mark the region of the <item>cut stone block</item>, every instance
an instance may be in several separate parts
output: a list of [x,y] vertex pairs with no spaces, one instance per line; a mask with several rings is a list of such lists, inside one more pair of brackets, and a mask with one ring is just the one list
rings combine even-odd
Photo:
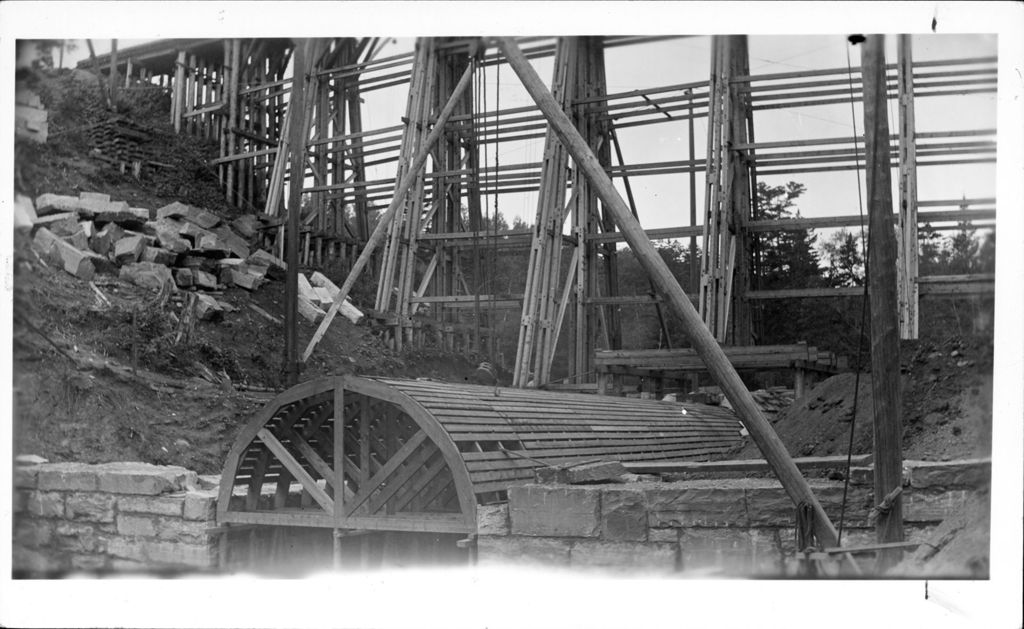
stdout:
[[509,527],[509,511],[508,504],[497,504],[495,505],[481,505],[477,507],[477,534],[482,536],[485,535],[508,535],[510,530]]
[[126,495],[118,498],[117,506],[120,513],[139,513],[177,517],[181,517],[185,500],[184,496],[159,496],[155,497]]
[[27,503],[27,510],[32,516],[47,518],[63,518],[65,515],[64,493],[60,492],[53,492],[38,491],[30,493]]
[[34,465],[32,466],[19,466],[14,469],[14,488],[33,489],[37,487],[37,482],[39,466]]
[[211,233],[206,235],[202,235],[196,242],[196,249],[207,255],[222,256],[228,256],[231,252],[230,248],[216,235]]
[[177,254],[161,248],[155,247],[146,247],[142,254],[142,260],[146,262],[151,262],[166,266],[170,266],[174,264],[177,258]]
[[182,253],[186,252],[192,248],[191,243],[180,235],[183,224],[170,218],[166,218],[151,223],[158,244],[163,248],[175,253]]
[[115,243],[124,237],[125,233],[121,227],[114,223],[109,223],[97,231],[90,239],[90,248],[99,255],[106,256],[113,250]]
[[138,236],[126,236],[115,243],[114,252],[114,258],[117,263],[122,265],[134,263],[139,260],[146,247],[146,240],[140,235]]
[[95,491],[98,486],[98,481],[95,467],[87,464],[68,462],[70,463],[53,463],[40,466],[38,477],[38,489],[43,490],[78,491]]
[[187,268],[176,268],[173,272],[175,282],[179,288],[190,288],[195,285],[193,273],[193,269]]
[[272,279],[279,280],[284,278],[284,274],[287,269],[287,264],[275,256],[265,251],[258,249],[247,258],[247,263],[268,267],[268,276]]
[[38,216],[31,199],[24,195],[17,194],[15,197],[15,208],[13,225],[15,229],[27,230],[31,230],[38,220]]
[[183,218],[187,221],[207,230],[211,229],[216,226],[221,222],[220,218],[216,215],[202,208],[190,207],[189,211]]
[[119,278],[138,286],[159,290],[167,283],[175,284],[171,271],[168,267],[151,262],[138,262],[121,266]]
[[106,551],[106,538],[98,533],[98,525],[81,522],[61,522],[56,526],[57,544],[62,550],[76,552],[89,553]]
[[194,244],[194,248],[199,248],[200,239],[207,236],[216,236],[211,232],[202,228],[191,222],[180,222],[179,234],[192,240]]
[[76,493],[68,495],[66,499],[66,514],[69,519],[96,522],[114,522],[116,497],[107,494],[91,493]]
[[670,543],[647,543],[612,541],[582,540],[573,545],[570,552],[570,563],[574,568],[579,567],[604,568],[618,570],[627,570],[631,572],[652,572],[663,573],[675,571],[677,566],[677,545]]
[[231,269],[230,274],[231,280],[233,284],[251,291],[257,289],[261,285],[262,281],[259,275],[249,273],[248,270],[239,270]]
[[201,321],[215,321],[220,320],[223,316],[223,310],[217,300],[205,294],[197,293],[196,310],[196,317]]
[[210,524],[204,521],[189,521],[178,518],[159,518],[157,524],[157,538],[176,541],[187,541],[193,543],[208,544],[213,541],[212,536],[208,531]]
[[[46,217],[37,221],[37,225],[44,224],[51,232],[60,237],[64,237],[73,235],[81,230],[78,219],[78,214],[73,213],[61,215],[53,215],[50,217]],[[59,219],[50,221],[47,219],[59,217]]]
[[314,305],[310,300],[299,295],[297,301],[297,306],[299,314],[308,321],[312,323],[317,323],[326,315],[325,311]]
[[97,465],[100,491],[122,494],[153,495],[170,492],[184,491],[190,483],[195,483],[195,473],[178,466],[162,466],[139,462],[120,462]]
[[250,250],[246,241],[232,231],[230,227],[224,225],[213,230],[218,237],[227,247],[233,256],[236,256],[244,259],[250,255]]
[[615,461],[602,461],[571,466],[566,470],[568,483],[574,484],[601,483],[615,481],[628,471],[622,463]]
[[211,273],[198,269],[193,269],[193,279],[196,286],[201,289],[212,290],[216,290],[218,286],[217,277]]
[[193,544],[165,541],[146,541],[142,543],[148,561],[178,566],[184,566],[205,568],[215,566],[217,561],[215,547],[203,544]]
[[478,562],[482,565],[497,565],[568,566],[570,544],[568,540],[544,538],[505,536],[480,536],[477,541],[477,550]]
[[87,254],[59,238],[46,228],[39,228],[36,233],[33,244],[41,254],[57,264],[61,265],[65,271],[78,278],[87,281],[93,278],[96,270],[91,258],[92,254]]
[[648,508],[648,517],[649,525],[656,528],[702,526],[712,527],[747,526],[747,511],[744,488],[737,487],[692,486],[666,483],[664,487],[652,488],[645,491]]
[[603,490],[601,496],[601,539],[624,541],[646,541],[648,525],[647,520],[647,511],[643,492],[636,490]]
[[318,307],[320,304],[318,295],[309,281],[303,273],[298,273],[298,294],[299,296],[308,300]]
[[991,480],[991,459],[971,459],[966,460],[946,462],[905,461],[905,466],[909,468],[909,476],[910,486],[917,489],[950,488],[954,487],[979,488],[989,484]]
[[215,517],[216,501],[217,499],[216,492],[210,491],[205,492],[197,491],[190,491],[185,495],[184,504],[183,516],[186,520],[209,521],[213,521]]
[[[312,286],[318,289],[326,289],[327,294],[330,298],[329,304],[333,304],[335,298],[340,292],[340,288],[334,284],[331,280],[318,271],[310,276],[309,281]],[[357,324],[364,316],[362,312],[357,308],[346,298],[338,312],[352,323]]]
[[89,201],[95,201],[105,203],[109,203],[111,199],[110,195],[105,193],[89,192],[80,192],[79,197],[80,200]]
[[256,235],[258,226],[258,219],[253,215],[244,215],[232,221],[231,226],[237,234],[246,239],[250,239]]
[[965,489],[934,493],[922,491],[916,491],[902,494],[902,500],[903,522],[923,523],[940,522],[950,516],[961,513],[967,500],[968,493]]
[[156,537],[156,528],[152,518],[122,514],[117,515],[117,530],[118,534],[131,537]]
[[156,210],[156,216],[157,220],[168,218],[176,219],[179,218],[183,218],[188,215],[191,209],[190,206],[176,201],[160,208]]
[[512,535],[550,536],[555,537],[597,537],[600,530],[600,492],[594,488],[528,485],[511,487],[508,493]]
[[35,211],[40,216],[48,215],[60,212],[71,212],[77,210],[79,201],[77,197],[45,193],[36,198],[35,204]]
[[141,208],[132,208],[125,202],[112,202],[100,207],[93,209],[93,219],[98,223],[103,224],[113,222],[124,225],[134,227],[140,227],[150,220],[149,210]]
[[69,244],[81,251],[89,250],[89,241],[84,229],[80,229],[72,235],[64,236],[62,239]]

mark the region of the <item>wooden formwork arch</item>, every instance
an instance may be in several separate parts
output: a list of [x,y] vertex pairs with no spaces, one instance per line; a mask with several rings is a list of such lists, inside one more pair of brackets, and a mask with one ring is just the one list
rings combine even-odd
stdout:
[[606,459],[641,461],[695,459],[727,450],[739,440],[739,422],[729,410],[701,405],[423,381],[345,376],[324,378],[300,384],[275,398],[243,427],[230,450],[222,472],[218,517],[220,523],[304,526],[355,530],[475,533],[477,503],[501,498],[511,485],[532,482],[535,468]]

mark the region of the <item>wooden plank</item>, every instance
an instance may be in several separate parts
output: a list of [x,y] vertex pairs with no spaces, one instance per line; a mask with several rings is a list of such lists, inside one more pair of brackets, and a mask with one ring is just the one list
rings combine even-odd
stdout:
[[395,472],[399,467],[427,438],[426,432],[418,431],[409,438],[403,446],[389,458],[382,468],[371,478],[367,482],[360,486],[360,490],[352,500],[344,512],[347,517],[357,509],[369,498],[370,494]]
[[257,433],[258,438],[264,442],[267,446],[310,495],[327,513],[333,515],[334,504],[332,499],[320,488],[309,474],[292,456],[274,435],[264,428]]
[[341,520],[345,510],[346,503],[349,498],[343,490],[345,486],[345,468],[344,464],[347,460],[345,453],[345,405],[344,382],[342,380],[334,390],[332,409],[333,413],[333,449],[335,501],[336,505],[334,514],[337,520]]
[[428,486],[443,470],[447,469],[447,463],[442,456],[437,456],[434,460],[425,466],[418,470],[411,482],[405,484],[394,498],[395,504],[395,510],[399,512],[403,511],[416,496]]
[[389,516],[397,510],[390,499],[398,492],[416,475],[423,471],[423,466],[436,457],[440,457],[443,461],[443,456],[434,443],[428,441],[419,451],[406,458],[404,462],[404,469],[400,469],[391,477],[378,494],[370,498],[368,510],[370,514],[376,513],[382,508],[387,507]]
[[337,483],[335,475],[332,469],[305,439],[291,428],[280,427],[278,431],[282,438],[290,442],[306,460],[311,467],[326,481],[329,486],[336,488],[343,485]]
[[251,511],[244,512],[230,511],[218,515],[218,524],[228,523],[250,524],[273,526],[297,526],[335,528],[334,517],[320,512],[303,512],[299,510],[282,509],[271,512]]
[[[674,473],[752,472],[770,472],[770,467],[765,459],[752,459],[750,460],[735,460],[704,462],[681,462],[677,461],[663,462],[639,462],[623,463],[629,471],[636,473],[667,474]],[[793,459],[799,470],[817,470],[846,466],[847,456],[827,456],[825,457],[806,457]],[[852,466],[863,466],[870,465],[873,455],[855,455],[850,458]]]
[[628,454],[640,454],[679,450],[691,446],[718,445],[725,443],[736,443],[740,440],[739,429],[732,438],[711,439],[698,437],[687,439],[674,439],[661,442],[620,445],[600,445],[580,447],[556,447],[546,448],[538,447],[528,448],[521,451],[469,452],[462,454],[466,462],[501,461],[515,457],[516,453],[538,459],[562,456],[614,456]]

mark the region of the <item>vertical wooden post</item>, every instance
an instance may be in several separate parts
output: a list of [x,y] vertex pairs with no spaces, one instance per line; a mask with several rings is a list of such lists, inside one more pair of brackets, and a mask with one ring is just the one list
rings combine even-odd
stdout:
[[[735,232],[735,242],[732,299],[732,321],[725,324],[729,327],[729,335],[734,345],[749,345],[751,341],[751,322],[748,302],[746,296],[750,282],[750,271],[749,262],[750,250],[747,226],[751,211],[751,195],[749,167],[744,152],[735,150],[730,145],[726,150],[731,196],[729,205],[732,215],[730,222]],[[746,35],[729,35],[728,40],[729,51],[726,77],[728,82],[726,89],[730,92],[728,100],[727,123],[730,127],[730,144],[746,144],[750,102],[749,91],[743,91],[744,86],[749,87],[749,81],[735,84],[732,77],[749,75],[749,56]]]
[[[309,50],[309,39],[297,39],[295,43],[293,59],[293,81],[288,108],[291,115],[288,144],[291,150],[288,213],[285,240],[287,272],[285,292],[285,370],[288,387],[297,384],[299,373],[297,323],[298,272],[299,260],[299,235],[301,204],[305,167],[306,124],[303,118],[305,93],[306,55]],[[276,157],[283,164],[288,155],[283,148]]]
[[[871,363],[874,410],[873,434],[874,440],[874,496],[877,503],[902,484],[902,469],[898,316],[896,289],[896,244],[893,232],[886,77],[883,35],[869,35],[862,46],[862,62],[867,196],[869,201],[869,227],[868,274],[871,320]],[[903,541],[901,499],[897,496],[890,509],[880,514],[876,522],[876,534],[878,543]],[[879,553],[877,569],[881,573],[900,559],[900,550],[887,550]]]
[[905,339],[918,339],[918,259],[919,255],[918,230],[915,116],[911,35],[898,35],[897,64],[899,104],[899,163],[900,173],[899,186],[900,198],[899,215],[900,239],[898,244],[900,316],[900,338]]
[[[228,94],[228,120],[226,136],[227,140],[227,156],[234,156],[237,144],[234,130],[238,125],[238,93],[240,65],[240,39],[232,39],[229,44],[230,48],[229,66],[227,70]],[[227,200],[229,204],[235,204],[237,198],[235,194],[235,174],[237,169],[236,162],[229,162],[226,177]]]
[[175,132],[180,134],[185,104],[185,71],[186,55],[185,50],[179,51],[176,59],[174,80],[173,87],[173,98],[174,102],[173,113],[173,121]]
[[721,387],[792,501],[797,505],[806,504],[814,513],[814,530],[819,542],[833,547],[837,542],[836,530],[793,461],[787,453],[784,445],[771,427],[713,336],[705,325],[652,243],[631,213],[604,169],[514,41],[508,38],[498,38],[498,44],[509,63],[557,135],[593,185],[599,197],[612,214],[627,242],[645,271],[652,277],[658,290],[665,298],[667,305],[682,322],[697,352]]
[[116,110],[117,105],[118,79],[118,60],[117,39],[111,39],[111,50],[109,59],[110,63],[109,72],[109,81],[110,101],[112,108]]

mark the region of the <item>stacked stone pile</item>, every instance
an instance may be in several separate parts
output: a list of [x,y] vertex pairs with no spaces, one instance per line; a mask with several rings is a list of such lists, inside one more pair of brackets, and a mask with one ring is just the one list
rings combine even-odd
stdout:
[[[78,197],[45,193],[36,199],[18,198],[19,219],[15,224],[31,229],[33,245],[42,258],[82,280],[90,281],[97,275],[108,275],[136,285],[160,290],[169,285],[172,290],[221,291],[232,285],[252,292],[269,280],[284,280],[286,263],[270,253],[250,246],[261,226],[255,215],[245,215],[227,223],[216,214],[205,209],[175,202],[158,209],[136,208],[123,201],[112,201],[107,194],[82,192]],[[316,292],[307,295],[299,310],[310,321],[320,320],[324,313],[321,307],[330,307],[339,289],[323,275],[315,273]],[[199,295],[204,318],[216,318],[227,307],[208,295]],[[347,302],[341,313],[355,322],[363,315]]]

